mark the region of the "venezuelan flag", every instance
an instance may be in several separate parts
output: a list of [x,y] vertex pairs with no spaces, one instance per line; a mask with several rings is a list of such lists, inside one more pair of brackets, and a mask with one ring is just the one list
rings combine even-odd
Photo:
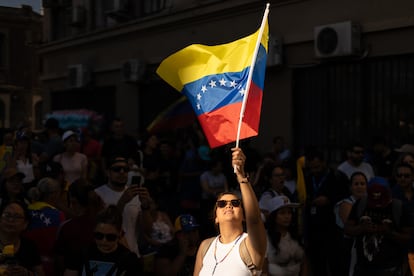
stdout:
[[[260,116],[268,47],[268,23],[266,17],[265,26],[260,39],[260,29],[248,36],[226,44],[211,46],[196,44],[191,45],[167,57],[160,65],[157,70],[157,74],[174,88],[186,96],[191,104],[202,127],[211,148],[217,147],[235,141],[238,127],[240,112],[246,90],[251,65],[254,57],[256,57],[240,133],[240,139],[256,136],[258,132]],[[260,40],[260,47],[256,53],[256,44]]]

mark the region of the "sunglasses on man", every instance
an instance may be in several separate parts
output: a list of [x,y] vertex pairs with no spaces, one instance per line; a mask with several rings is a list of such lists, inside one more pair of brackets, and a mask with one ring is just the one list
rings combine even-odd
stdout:
[[116,240],[117,240],[118,236],[117,234],[113,234],[111,233],[107,234],[99,232],[94,232],[94,239],[97,240],[101,240],[106,239],[104,240],[112,242]]

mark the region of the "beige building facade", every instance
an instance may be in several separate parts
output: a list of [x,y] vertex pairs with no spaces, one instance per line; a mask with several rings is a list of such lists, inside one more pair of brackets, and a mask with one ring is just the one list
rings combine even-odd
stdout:
[[0,7],[0,129],[14,128],[23,125],[31,127],[36,127],[36,119],[41,112],[42,97],[38,81],[39,63],[36,54],[36,48],[42,40],[42,19],[41,15],[33,11],[30,6],[24,5],[20,8]]
[[[384,109],[391,112],[376,126],[375,131],[401,123],[398,104],[411,99],[410,86],[414,80],[414,69],[411,63],[414,52],[414,2],[409,0],[385,1],[280,0],[270,1],[269,25],[271,40],[266,77],[259,136],[253,140],[254,146],[263,152],[270,150],[272,138],[277,135],[285,136],[288,146],[300,151],[310,143],[326,148],[334,147],[338,149],[352,139],[368,141],[367,134],[372,134],[372,130],[360,131],[371,124],[367,118],[374,115],[367,115],[365,107],[372,97],[364,92],[374,90],[384,79],[388,79],[386,95],[381,105],[370,104],[368,113],[373,114]],[[214,45],[228,42],[250,34],[259,27],[266,2],[262,1],[244,0],[215,1],[211,0],[127,1],[116,0],[90,1],[44,1],[44,44],[37,50],[42,63],[41,79],[44,112],[63,109],[92,109],[109,117],[118,116],[124,119],[130,131],[145,128],[156,115],[180,96],[155,75],[156,68],[165,57],[186,46],[195,43]],[[328,106],[349,106],[351,120],[342,118],[335,107],[328,116],[318,113],[323,103]],[[392,76],[393,57],[401,57],[396,77],[383,77],[389,73],[378,74],[383,61]],[[315,94],[316,105],[301,102],[310,92]],[[403,97],[387,106],[387,102],[394,98],[394,89]],[[330,103],[325,92],[330,94],[342,90]],[[322,117],[330,119],[320,126],[321,130],[316,132]],[[409,113],[403,121],[409,126],[411,118]],[[403,78],[404,88],[393,78]],[[319,115],[307,122],[310,113]],[[311,131],[307,132],[305,127],[314,124]],[[357,96],[349,91],[361,91]],[[367,95],[361,104],[361,95]],[[349,95],[347,100],[340,99]],[[326,88],[334,83],[333,88]]]

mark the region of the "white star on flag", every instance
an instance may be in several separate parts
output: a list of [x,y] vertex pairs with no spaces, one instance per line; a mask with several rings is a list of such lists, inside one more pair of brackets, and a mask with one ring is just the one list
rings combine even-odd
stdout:
[[212,80],[211,80],[209,84],[211,88],[216,87],[216,81]]
[[45,217],[43,221],[46,226],[49,226],[51,223],[51,219],[47,217]]

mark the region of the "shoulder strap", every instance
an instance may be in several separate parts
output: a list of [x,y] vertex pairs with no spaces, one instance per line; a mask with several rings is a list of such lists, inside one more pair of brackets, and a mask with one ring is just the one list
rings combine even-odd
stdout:
[[241,258],[251,272],[253,276],[256,276],[257,274],[257,268],[255,264],[253,262],[249,252],[248,251],[246,244],[246,239],[243,239],[240,245],[239,250]]
[[396,227],[399,228],[400,228],[400,224],[402,212],[402,201],[397,199],[393,199],[392,202],[392,214],[395,221]]
[[358,219],[362,216],[364,211],[365,211],[367,203],[367,199],[368,198],[364,197],[362,198],[361,198],[357,204],[358,204],[357,209],[357,217]]
[[[249,252],[248,251],[246,244],[246,239],[243,239],[240,245],[239,250],[239,251],[241,258],[251,272],[253,276],[257,276],[257,268],[255,264],[253,262]],[[203,247],[200,248],[202,256],[204,257],[212,243],[216,237],[212,237],[205,240]]]
[[203,258],[204,257],[213,241],[215,238],[216,237],[212,237],[207,239],[206,239],[204,243],[203,242],[203,247],[200,248]]

